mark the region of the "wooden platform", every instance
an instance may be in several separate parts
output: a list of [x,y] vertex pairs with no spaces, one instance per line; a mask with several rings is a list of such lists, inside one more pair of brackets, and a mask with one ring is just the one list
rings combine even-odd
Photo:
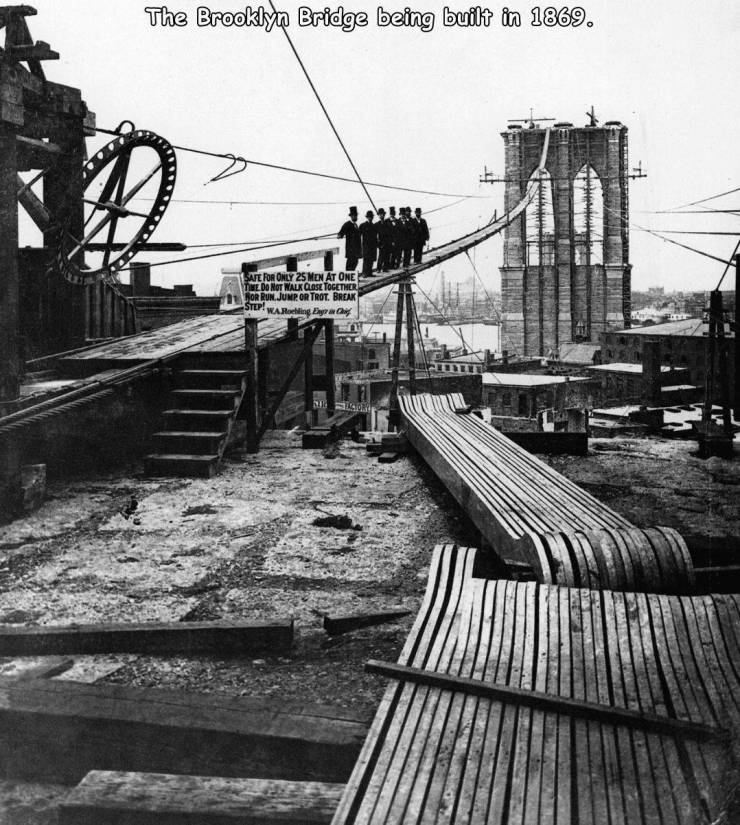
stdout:
[[[187,350],[192,353],[205,352],[235,352],[244,351],[244,320],[241,314],[219,314],[192,318],[153,330],[102,343],[96,347],[89,347],[60,359],[59,364],[62,369],[72,375],[88,375],[108,369],[132,367],[152,360],[167,359]],[[286,322],[271,319],[258,323],[258,345],[264,347],[286,335],[287,329]]]
[[455,412],[465,407],[462,394],[438,396],[429,395],[403,396],[399,399],[407,437],[466,512],[492,547],[506,561],[531,565],[541,582],[604,589],[679,593],[691,590],[694,578],[690,556],[683,538],[674,530],[662,526],[641,530],[477,417]]
[[[665,825],[737,821],[738,768],[730,749],[737,751],[740,719],[740,596],[683,597],[597,591],[472,578],[475,550],[448,546],[435,549],[426,596],[398,662],[417,668],[562,697],[605,707],[603,719],[586,719],[564,707],[561,712],[473,695],[466,691],[391,680],[332,825],[389,825],[393,823],[488,823],[532,825],[543,823],[659,823]],[[699,740],[690,735],[657,733],[639,724],[615,724],[609,711],[616,707],[730,731],[732,745],[720,738]]]

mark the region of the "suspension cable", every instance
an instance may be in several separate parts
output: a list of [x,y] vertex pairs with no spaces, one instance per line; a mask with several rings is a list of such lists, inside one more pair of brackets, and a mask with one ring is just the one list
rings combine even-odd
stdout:
[[[327,179],[356,184],[357,180],[352,178],[293,167],[249,159],[244,159],[248,165],[259,166],[272,169]],[[489,199],[493,197],[489,195],[452,193],[427,190],[368,181],[366,185],[378,188],[442,197],[470,199]],[[225,153],[218,153],[186,146],[171,144],[173,149],[194,154],[226,160],[233,160],[233,155]],[[114,130],[105,129],[100,127],[95,127],[96,132],[119,137],[120,133]]]
[[[348,161],[374,210],[377,212],[377,208],[351,157],[328,112],[317,89],[314,84],[289,34],[286,26],[280,26],[318,102]],[[273,11],[277,16],[277,11],[272,0],[268,0]]]

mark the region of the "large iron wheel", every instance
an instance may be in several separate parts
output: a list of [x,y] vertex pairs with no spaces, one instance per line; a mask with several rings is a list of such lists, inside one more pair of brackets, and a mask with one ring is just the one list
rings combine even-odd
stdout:
[[[71,232],[69,219],[62,222],[56,258],[58,268],[69,282],[88,286],[103,278],[110,278],[133,258],[139,246],[147,242],[161,220],[173,193],[176,176],[176,158],[174,149],[164,138],[150,131],[134,130],[114,138],[85,163],[83,174],[85,217],[82,238]],[[81,265],[82,256],[87,252],[100,252],[102,247],[102,263],[92,267]],[[138,197],[149,209],[135,210],[131,202]],[[116,237],[121,228],[124,240]],[[149,170],[142,175],[139,167]]]

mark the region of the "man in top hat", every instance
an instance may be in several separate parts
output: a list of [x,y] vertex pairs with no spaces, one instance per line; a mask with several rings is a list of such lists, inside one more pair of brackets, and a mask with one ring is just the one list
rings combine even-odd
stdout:
[[362,274],[363,277],[371,277],[373,273],[373,268],[377,253],[377,226],[373,223],[374,217],[374,213],[371,209],[366,212],[366,221],[359,226],[361,238],[363,263]]
[[401,265],[405,268],[410,266],[412,254],[415,243],[415,225],[412,219],[410,206],[402,209],[403,222],[402,243],[403,260]]
[[396,207],[392,206],[389,209],[389,222],[391,226],[391,239],[390,262],[390,268],[395,269],[399,267],[400,263],[400,219],[396,216]]
[[345,243],[346,271],[355,271],[359,258],[362,257],[362,245],[360,233],[357,223],[358,215],[356,205],[349,208],[349,219],[342,226],[337,236],[338,239],[345,238]]
[[414,263],[421,263],[422,259],[423,249],[425,245],[429,240],[430,236],[428,225],[426,221],[422,216],[422,210],[416,207],[414,221],[416,229],[415,233],[414,256]]
[[391,266],[392,244],[392,238],[393,228],[386,216],[385,209],[381,208],[378,211],[379,220],[377,224],[378,257],[377,264],[377,272],[387,272]]

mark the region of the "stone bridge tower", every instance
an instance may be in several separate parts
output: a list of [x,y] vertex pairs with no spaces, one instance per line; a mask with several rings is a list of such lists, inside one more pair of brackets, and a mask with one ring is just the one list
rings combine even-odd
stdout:
[[[627,127],[613,120],[604,125],[578,128],[569,123],[558,123],[552,128],[546,165],[547,177],[528,209],[505,230],[503,264],[501,268],[503,313],[501,348],[523,355],[549,355],[563,343],[580,340],[598,342],[600,332],[630,326],[630,292]],[[505,210],[512,209],[520,200],[539,163],[546,130],[512,125],[502,134],[505,144]]]

